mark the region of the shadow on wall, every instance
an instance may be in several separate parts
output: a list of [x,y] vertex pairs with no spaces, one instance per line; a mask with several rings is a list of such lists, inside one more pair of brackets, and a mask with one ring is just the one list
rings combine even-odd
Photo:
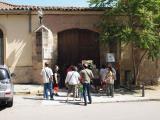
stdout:
[[[27,40],[25,39],[22,40],[13,40],[12,44],[11,45],[11,49],[10,49],[11,51],[8,57],[7,58],[7,63],[9,66],[11,73],[17,74],[16,75],[14,82],[15,83],[27,83],[31,81],[31,75],[28,73],[32,71],[31,67],[27,67],[22,64],[24,63],[24,60],[26,60],[28,56],[26,55],[27,51]],[[24,66],[21,66],[19,65],[23,65]]]

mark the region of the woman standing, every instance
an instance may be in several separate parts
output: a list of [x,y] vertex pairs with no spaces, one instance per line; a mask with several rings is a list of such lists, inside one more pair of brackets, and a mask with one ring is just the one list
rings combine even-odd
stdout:
[[76,93],[79,82],[80,83],[79,79],[80,81],[80,75],[77,71],[77,70],[76,66],[72,66],[70,67],[71,69],[67,74],[65,81],[66,84],[68,84],[67,101],[68,103],[68,98],[70,94],[70,93],[74,93],[73,94],[74,99],[76,97]]
[[114,80],[115,80],[113,71],[111,67],[108,67],[108,69],[105,80],[106,80],[107,86],[107,96],[115,97],[114,96]]

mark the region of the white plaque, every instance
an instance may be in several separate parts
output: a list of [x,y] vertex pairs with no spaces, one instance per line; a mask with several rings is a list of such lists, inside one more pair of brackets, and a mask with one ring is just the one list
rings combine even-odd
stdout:
[[51,48],[43,48],[43,58],[46,59],[52,59],[53,49]]
[[115,62],[115,57],[114,53],[107,53],[106,56],[106,62]]

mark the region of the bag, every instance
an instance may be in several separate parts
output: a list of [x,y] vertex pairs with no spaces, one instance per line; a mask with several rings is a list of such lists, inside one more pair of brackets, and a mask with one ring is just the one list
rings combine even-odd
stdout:
[[49,76],[45,69],[44,69],[49,80],[49,82],[53,82],[53,77],[51,75],[49,78]]
[[109,76],[111,75],[107,76],[107,78],[103,81],[106,81],[106,83],[113,84],[114,84],[114,82],[113,75]]
[[51,76],[49,79],[50,82],[53,82],[53,80]]
[[106,74],[105,79],[101,82],[105,82],[103,84],[107,85],[108,84],[114,84],[113,73],[114,72],[108,71]]
[[65,83],[66,88],[69,88],[69,83],[67,83],[69,82]]
[[107,83],[106,79],[105,81],[104,79],[101,84],[104,85],[108,84]]

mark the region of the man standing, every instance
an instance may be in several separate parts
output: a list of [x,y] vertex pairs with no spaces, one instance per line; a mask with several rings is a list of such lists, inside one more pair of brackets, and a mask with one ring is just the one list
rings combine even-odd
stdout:
[[92,72],[89,68],[88,70],[88,64],[83,64],[83,70],[80,71],[81,79],[81,81],[83,85],[83,94],[85,105],[84,103],[85,107],[87,104],[86,93],[87,91],[89,102],[90,105],[92,103],[92,99],[90,93],[90,83],[92,78],[94,77]]
[[47,99],[48,99],[48,90],[50,93],[50,99],[53,100],[53,73],[51,67],[50,69],[48,63],[45,63],[45,65],[41,72],[42,77],[43,76],[44,90],[44,98]]

